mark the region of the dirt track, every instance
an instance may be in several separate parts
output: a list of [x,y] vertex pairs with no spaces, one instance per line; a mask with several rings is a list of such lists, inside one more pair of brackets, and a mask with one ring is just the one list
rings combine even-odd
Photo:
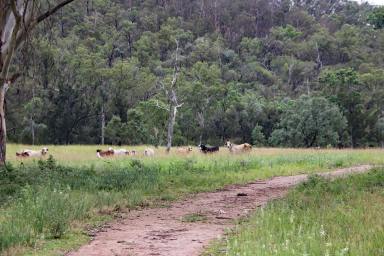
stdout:
[[[247,215],[256,208],[264,205],[270,200],[282,197],[286,194],[289,188],[307,179],[308,175],[296,175],[298,176],[276,177],[268,180],[255,182],[240,186],[229,186],[224,189],[214,192],[198,194],[194,197],[173,203],[169,208],[163,208],[147,209],[131,211],[121,219],[109,225],[97,234],[93,241],[74,252],[69,253],[68,256],[115,255],[139,255],[148,256],[152,255],[181,256],[188,256],[199,255],[211,241],[223,235],[225,229],[233,226],[233,220]],[[368,171],[372,166],[365,165],[356,167],[341,169],[328,173],[320,174],[329,177],[336,177],[352,173],[358,173]],[[183,222],[182,219],[187,215],[198,213],[204,217],[204,221],[190,222]]]

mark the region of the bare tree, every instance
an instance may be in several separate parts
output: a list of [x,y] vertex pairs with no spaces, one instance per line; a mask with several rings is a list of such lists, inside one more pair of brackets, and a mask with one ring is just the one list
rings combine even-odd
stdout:
[[179,44],[177,40],[174,41],[176,41],[176,45],[175,60],[174,69],[172,77],[172,81],[168,87],[166,85],[165,87],[163,83],[160,83],[161,89],[163,89],[170,105],[169,109],[169,113],[167,133],[167,140],[166,151],[169,153],[172,146],[173,135],[177,112],[178,108],[179,108],[184,104],[179,102],[177,94],[177,84],[179,73],[178,58]]
[[41,11],[43,7],[42,1],[36,0],[0,0],[0,82],[0,165],[4,165],[6,158],[6,131],[5,108],[5,99],[6,93],[9,87],[14,81],[13,76],[10,76],[9,69],[11,62],[16,50],[19,48],[26,39],[28,34],[40,23],[55,13],[64,6],[74,1],[75,0],[63,0],[54,4],[52,8],[48,8],[44,11]]

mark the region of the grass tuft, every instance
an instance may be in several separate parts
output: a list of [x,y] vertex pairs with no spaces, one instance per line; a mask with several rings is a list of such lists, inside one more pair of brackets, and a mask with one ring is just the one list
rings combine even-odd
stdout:
[[182,221],[185,222],[191,222],[189,223],[198,222],[202,222],[207,220],[207,218],[204,214],[200,213],[191,213],[193,214],[188,214],[182,217]]

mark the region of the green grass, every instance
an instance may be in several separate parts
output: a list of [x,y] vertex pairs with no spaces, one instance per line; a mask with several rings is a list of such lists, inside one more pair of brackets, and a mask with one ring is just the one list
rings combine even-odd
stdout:
[[[126,165],[132,158],[137,159],[146,163],[154,163],[163,165],[167,165],[171,164],[175,161],[189,159],[205,163],[214,161],[223,162],[232,162],[236,160],[248,162],[249,159],[258,160],[263,164],[268,161],[271,166],[283,161],[285,162],[290,161],[296,164],[302,163],[304,168],[310,162],[324,168],[342,166],[352,163],[384,163],[383,157],[384,149],[361,149],[355,150],[347,149],[343,150],[327,149],[316,150],[314,149],[295,149],[273,148],[254,148],[251,153],[240,155],[231,155],[226,148],[220,148],[220,152],[211,156],[201,154],[195,146],[192,153],[186,156],[181,156],[175,153],[172,148],[171,154],[166,154],[164,147],[155,148],[155,157],[149,158],[143,156],[143,151],[147,146],[121,146],[130,150],[134,149],[138,151],[138,155],[133,157],[120,157],[105,159],[98,159],[96,156],[96,149],[108,149],[108,145],[103,146],[93,145],[75,145],[63,146],[43,145],[49,147],[49,154],[53,156],[59,163],[71,166],[92,166],[103,169],[105,165]],[[15,153],[24,149],[30,149],[39,150],[44,146],[35,146],[15,144],[7,144],[7,159],[12,163],[16,165],[20,164],[20,161],[16,159]],[[24,159],[24,164],[37,162],[37,159]]]
[[196,222],[200,222],[208,220],[206,219],[208,218],[204,215],[200,213],[194,213],[190,214],[183,216],[182,221],[185,222],[191,222],[189,223]]
[[288,255],[384,255],[384,169],[377,169],[369,173],[352,176],[344,179],[338,179],[331,182],[314,175],[309,181],[299,186],[290,193],[287,198],[270,203],[266,208],[258,211],[250,218],[236,227],[223,242],[215,244],[205,255],[209,255]]
[[[175,154],[165,154],[163,148],[156,149],[156,157],[146,158],[140,155],[133,158],[125,157],[104,160],[96,158],[95,153],[97,146],[50,146],[50,152],[56,158],[42,161],[36,160],[28,160],[23,163],[11,158],[9,168],[0,170],[0,252],[13,254],[33,251],[35,255],[56,255],[69,248],[76,247],[75,239],[67,239],[79,236],[79,241],[83,239],[78,230],[83,230],[89,225],[100,219],[105,220],[121,209],[140,207],[162,206],[187,194],[205,191],[211,191],[229,184],[241,184],[257,179],[281,175],[289,175],[330,170],[335,168],[367,163],[384,164],[383,151],[379,149],[363,150],[314,150],[292,149],[256,149],[251,154],[239,155],[231,155],[223,148],[219,154],[208,156],[195,152],[187,156],[179,156]],[[30,147],[11,144],[8,150],[9,154],[17,150]],[[144,146],[134,148],[140,151]]]

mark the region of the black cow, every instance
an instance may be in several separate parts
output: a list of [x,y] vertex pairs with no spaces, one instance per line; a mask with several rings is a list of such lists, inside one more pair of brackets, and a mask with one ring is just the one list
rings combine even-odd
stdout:
[[206,154],[207,153],[211,153],[218,152],[219,150],[219,146],[207,146],[203,144],[202,144],[200,145],[199,146],[201,151]]

